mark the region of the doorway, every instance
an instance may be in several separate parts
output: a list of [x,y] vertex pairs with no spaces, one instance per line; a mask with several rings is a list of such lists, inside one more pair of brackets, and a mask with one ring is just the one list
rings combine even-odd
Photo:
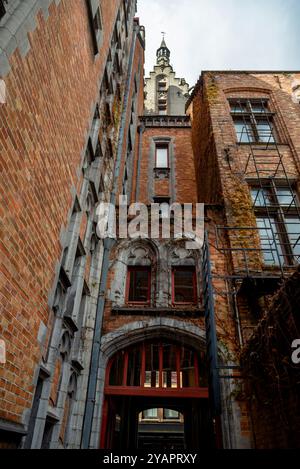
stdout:
[[132,449],[152,449],[181,451],[214,448],[216,439],[213,420],[210,411],[207,378],[207,370],[205,353],[175,342],[160,340],[155,341],[145,341],[118,352],[110,361],[107,367],[101,438],[101,448],[119,450]]

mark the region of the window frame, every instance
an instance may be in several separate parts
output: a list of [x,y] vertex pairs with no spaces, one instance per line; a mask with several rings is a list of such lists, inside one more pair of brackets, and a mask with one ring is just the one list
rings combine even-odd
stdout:
[[[197,389],[208,390],[208,372],[206,359],[203,359],[203,353],[196,349],[187,345],[168,339],[150,339],[134,344],[123,349],[113,355],[108,364],[106,371],[105,388],[123,388],[124,392],[128,394],[130,388],[133,392],[138,389],[140,394],[151,395],[149,394],[166,393],[171,392],[171,394],[179,391],[183,393]],[[163,375],[164,371],[163,364],[163,349],[164,345],[170,345],[174,347],[175,354],[176,358],[174,371],[177,377],[175,387],[165,387],[163,381]],[[182,374],[185,368],[182,366],[181,357],[184,349],[192,353],[192,364],[191,368],[193,371],[194,381],[193,385],[189,384],[184,385]],[[152,346],[156,347],[157,359],[155,370],[151,370],[156,374],[153,386],[147,386],[146,381],[147,365],[147,358],[153,360],[152,355],[147,354],[147,350],[153,350]],[[130,357],[134,351],[138,351],[140,358],[140,367],[136,368],[130,368]],[[138,385],[129,384],[128,378],[132,370],[136,374]],[[115,363],[117,366],[114,370]],[[114,375],[115,371],[118,375]]]
[[[256,144],[263,145],[275,145],[279,143],[279,140],[274,121],[275,113],[269,110],[269,98],[232,98],[228,100],[230,108],[230,112],[233,122],[238,143],[242,145]],[[262,133],[264,132],[259,130],[259,124],[264,121],[268,123],[270,130],[270,135],[269,140],[262,140]],[[243,122],[243,126],[249,128],[250,130],[246,132],[246,141],[242,141],[243,133],[239,136],[237,131],[236,124],[239,120]],[[255,111],[253,108],[255,104],[261,106],[262,111]],[[236,105],[236,110],[232,110],[234,105]]]
[[[147,409],[142,411],[142,421],[152,421],[150,422],[157,421],[158,423],[159,419],[159,408],[150,408],[152,409]],[[145,416],[145,413],[151,410],[157,410],[157,415],[154,417]]]
[[[173,266],[172,269],[172,303],[174,306],[179,305],[197,305],[198,292],[197,290],[196,271],[196,267],[194,266]],[[176,271],[187,272],[191,272],[192,270],[193,275],[192,279],[193,283],[193,301],[187,302],[181,302],[175,301],[175,275]]]
[[[249,183],[251,196],[253,203],[253,208],[256,219],[274,219],[274,222],[276,229],[275,237],[278,238],[279,243],[275,253],[276,257],[278,256],[277,251],[279,252],[279,262],[277,263],[275,258],[273,264],[265,263],[266,266],[286,266],[290,267],[299,264],[296,260],[297,256],[294,252],[291,242],[289,232],[287,228],[286,218],[293,218],[299,220],[299,227],[300,225],[300,208],[299,197],[294,183],[289,185],[279,181],[269,181],[263,182],[261,187],[256,180],[256,182]],[[293,195],[292,202],[288,205],[280,202],[280,196],[277,192],[281,190],[285,190]],[[255,201],[252,195],[252,191],[260,191],[263,189],[266,194],[261,196],[256,195]],[[261,204],[260,197],[262,197],[264,201],[267,195],[268,204]],[[272,225],[270,228],[266,227],[265,230],[272,230]],[[261,249],[263,253],[265,252],[261,245]],[[259,204],[255,205],[257,200]]]
[[[93,52],[96,57],[100,51],[102,45],[103,37],[103,22],[100,5],[98,0],[86,0],[88,11],[89,20],[92,39],[93,45]],[[98,19],[97,26],[96,28],[96,20]]]
[[0,0],[0,20],[4,17],[7,12],[5,5],[6,4],[7,6],[7,1],[5,0]]
[[[128,266],[127,269],[126,288],[125,301],[127,305],[150,305],[151,303],[151,278],[152,274],[150,266]],[[148,286],[147,297],[147,301],[131,301],[129,298],[130,292],[130,288],[131,274],[134,272],[138,272],[136,271],[147,272],[148,276]]]
[[[169,144],[167,143],[162,143],[164,142],[158,143],[158,141],[155,145],[155,169],[158,170],[166,170],[170,169],[170,151]],[[157,165],[158,161],[158,152],[156,152],[160,149],[167,149],[167,166],[159,166]]]
[[[178,411],[173,409],[167,408],[163,408],[163,421],[167,421],[180,422],[180,417],[181,413]],[[178,416],[176,417],[167,417],[166,415],[166,411],[170,411],[177,412]]]
[[[171,198],[168,196],[154,196],[153,199],[153,203],[159,205],[159,218],[162,219],[169,219],[171,215],[170,210],[171,202]],[[163,212],[162,207],[163,209],[167,208],[168,205],[168,213]]]

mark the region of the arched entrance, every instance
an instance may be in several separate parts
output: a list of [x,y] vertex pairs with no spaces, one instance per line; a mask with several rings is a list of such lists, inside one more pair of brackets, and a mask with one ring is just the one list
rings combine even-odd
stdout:
[[101,438],[101,447],[107,449],[170,449],[185,450],[207,448],[213,448],[215,444],[214,425],[210,413],[208,397],[208,390],[207,367],[205,353],[197,350],[185,344],[168,339],[157,339],[142,341],[117,352],[108,363],[106,373]]

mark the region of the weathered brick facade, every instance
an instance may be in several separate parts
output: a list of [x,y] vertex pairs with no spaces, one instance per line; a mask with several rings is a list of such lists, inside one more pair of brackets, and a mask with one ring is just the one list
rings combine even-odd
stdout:
[[[6,86],[6,103],[0,106],[1,184],[1,335],[6,344],[6,363],[1,366],[1,437],[12,444],[19,444],[20,436],[27,432],[26,447],[54,446],[77,447],[80,443],[80,415],[84,411],[85,391],[90,355],[89,335],[93,332],[96,295],[101,269],[102,248],[93,234],[94,206],[100,198],[108,200],[112,185],[121,115],[127,85],[129,65],[131,54],[139,57],[141,77],[143,74],[143,48],[138,23],[133,24],[136,2],[64,0],[22,5],[15,1],[1,20],[0,36],[3,41],[0,72]],[[68,405],[68,378],[73,376],[81,382],[80,402],[68,430],[60,431],[60,418],[64,429],[65,423],[64,410]],[[16,40],[8,35],[12,25],[19,31]],[[91,23],[99,9],[96,34]],[[67,350],[59,352],[63,340]],[[22,23],[22,15],[28,15],[26,22]]]
[[[260,319],[269,307],[272,295],[276,292],[284,278],[292,275],[299,261],[298,246],[300,230],[299,207],[299,129],[300,108],[294,92],[299,78],[299,72],[203,72],[189,102],[188,112],[192,120],[192,136],[197,178],[199,200],[207,205],[207,225],[211,245],[212,269],[217,321],[226,301],[230,307],[223,318],[225,325],[229,314],[236,320],[232,341],[225,338],[225,344],[236,343],[235,352],[238,361]],[[241,369],[243,380],[238,399],[246,410],[242,410],[241,433],[251,436],[252,446],[260,448],[270,448],[295,446],[295,437],[275,424],[268,402],[264,408],[261,399],[251,405],[243,393],[244,386],[248,389],[248,375]],[[232,104],[237,102],[242,106],[247,102],[267,104],[273,128],[267,139],[261,132],[261,142],[255,142],[251,134],[241,139],[233,123],[239,120]],[[264,194],[258,203],[250,189],[257,188],[261,192],[268,191],[271,183],[276,192],[280,189],[286,194],[293,194],[289,203],[271,198],[267,202]],[[299,415],[295,384],[289,391],[289,402],[284,399],[282,404],[287,415]],[[283,240],[289,217],[292,217],[295,237]],[[284,353],[291,376],[296,373],[290,358],[286,356],[287,350],[291,350],[291,344],[286,344]],[[251,357],[257,353],[251,341],[247,350]],[[242,125],[246,127],[250,121],[246,116]],[[279,210],[283,212],[284,222],[279,217]],[[259,124],[261,117],[253,112]],[[272,349],[268,348],[266,353],[273,354]],[[263,228],[258,222],[262,219],[264,223]],[[219,340],[223,340],[219,328]],[[293,246],[291,255],[287,250]],[[237,112],[242,113],[241,106]]]
[[[275,425],[270,410],[248,399],[252,389],[239,360],[253,352],[249,339],[283,280],[295,272],[299,257],[296,235],[286,220],[298,216],[300,134],[299,73],[267,72],[204,72],[189,99],[186,115],[182,110],[188,97],[188,86],[184,79],[177,79],[169,61],[170,53],[164,39],[157,53],[157,66],[144,83],[145,30],[134,17],[137,3],[133,0],[43,0],[35,2],[7,2],[0,21],[0,76],[6,85],[6,102],[0,105],[1,194],[0,321],[0,378],[0,447],[43,448],[131,448],[138,443],[138,414],[154,407],[180,413],[178,428],[185,420],[184,449],[298,446],[296,442]],[[189,249],[184,238],[151,237],[149,219],[147,236],[114,240],[99,238],[97,208],[100,202],[110,202],[121,215],[120,196],[127,197],[127,204],[144,203],[149,215],[153,203],[205,205],[205,223],[209,238],[202,249]],[[147,277],[147,298],[142,302],[130,300],[131,273],[140,268]],[[176,300],[175,276],[177,271],[190,273],[189,291],[190,298]],[[146,352],[148,346],[160,349],[154,385],[147,383],[146,361],[155,361]],[[279,246],[268,251],[261,238],[274,229],[278,210],[282,229],[275,233]],[[283,407],[288,415],[298,410],[293,387]],[[164,363],[166,346],[177,350],[171,373]],[[130,365],[139,346],[143,353],[140,364]],[[276,137],[263,138],[271,120]],[[158,225],[163,226],[166,206],[160,208]],[[118,359],[125,369],[110,374]],[[138,381],[127,378],[133,370],[139,370]],[[269,220],[270,225],[258,226],[260,218]],[[214,319],[217,336],[207,324]],[[287,187],[295,194],[277,192]],[[134,213],[129,213],[127,222],[134,222]],[[258,190],[255,202],[250,188]],[[239,142],[235,128],[242,129]],[[274,195],[260,195],[264,190]]]

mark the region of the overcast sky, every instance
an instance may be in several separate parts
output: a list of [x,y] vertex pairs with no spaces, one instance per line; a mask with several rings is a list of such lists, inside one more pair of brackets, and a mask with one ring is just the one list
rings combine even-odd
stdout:
[[186,79],[191,86],[195,84],[202,70],[226,70],[230,69],[255,70],[300,70],[300,0],[138,0],[138,14],[140,21],[146,28],[146,76],[153,67],[156,56],[156,51],[160,44],[163,30],[167,33],[166,42],[171,51],[171,62],[178,76]]

